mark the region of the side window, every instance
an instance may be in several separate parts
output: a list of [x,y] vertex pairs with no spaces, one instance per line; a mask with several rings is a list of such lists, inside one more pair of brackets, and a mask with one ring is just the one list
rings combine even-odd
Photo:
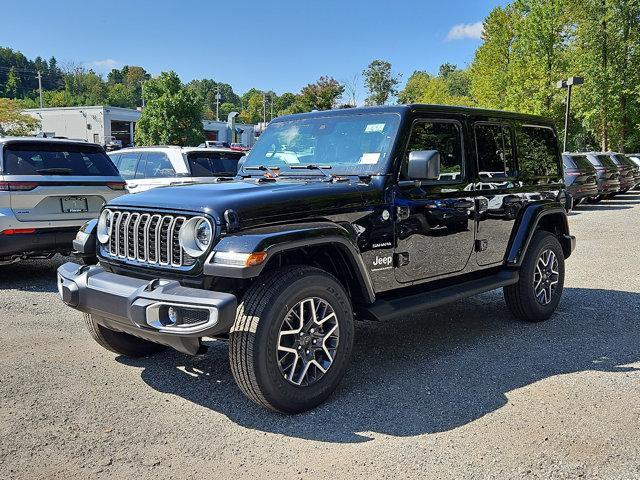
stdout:
[[462,138],[460,125],[456,122],[434,121],[421,121],[414,124],[406,153],[403,159],[400,178],[403,180],[407,179],[407,175],[409,152],[413,151],[436,150],[440,153],[440,176],[436,183],[456,183],[464,179],[464,159],[462,151]]
[[119,166],[121,155],[119,154],[115,155],[108,155],[113,164],[118,168]]
[[145,178],[158,178],[175,177],[176,173],[167,155],[161,152],[150,152],[146,154]]
[[534,178],[557,177],[560,175],[560,170],[559,159],[556,136],[553,130],[549,128],[532,126],[523,126],[518,133],[517,140],[519,166],[521,173],[524,178]]
[[141,155],[138,153],[125,153],[121,155],[119,165],[119,170],[122,177],[126,180],[133,179],[135,175],[137,165]]
[[143,153],[141,156],[136,169],[135,176],[136,179],[144,179],[145,177],[145,172],[146,158],[147,154]]
[[506,178],[514,177],[516,172],[513,152],[512,137],[512,130],[509,126],[489,124],[476,124],[475,129],[476,144],[479,174],[479,179]]

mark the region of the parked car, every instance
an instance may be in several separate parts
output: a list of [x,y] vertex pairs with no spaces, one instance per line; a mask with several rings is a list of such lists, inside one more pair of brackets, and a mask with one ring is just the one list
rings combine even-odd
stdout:
[[564,179],[568,192],[573,196],[574,205],[580,204],[584,199],[594,197],[598,195],[597,173],[595,168],[587,158],[585,154],[577,154],[563,153]]
[[250,150],[251,148],[241,143],[232,143],[229,147],[233,150],[246,152]]
[[170,147],[155,146],[157,147],[139,147],[123,149],[109,154],[114,163],[127,183],[128,190],[132,193],[136,193],[160,186],[177,185],[191,183],[207,183],[221,177],[232,177],[236,175],[239,160],[245,155],[241,152],[218,148]]
[[230,146],[229,142],[223,141],[206,141],[197,146],[203,148],[229,148]]
[[597,176],[598,194],[593,197],[588,197],[586,201],[593,204],[599,202],[604,198],[620,191],[619,171],[616,165],[610,157],[610,156],[604,153],[593,152],[589,152],[585,154],[588,160],[595,168]]
[[[633,154],[628,154],[627,157],[635,164],[638,169],[639,173],[640,171],[640,154],[635,153]],[[636,187],[637,189],[640,185],[637,184]]]
[[72,242],[81,226],[89,219],[96,218],[106,203],[125,193],[125,183],[101,146],[81,141],[26,137],[0,138],[0,264],[5,264],[28,258],[49,258],[58,253],[68,254],[72,249]]
[[[66,304],[84,313],[89,332],[100,345],[121,355],[142,357],[169,346],[188,354],[204,353],[202,336],[229,340],[231,371],[244,394],[259,405],[280,412],[297,413],[319,405],[333,392],[347,369],[353,349],[355,318],[383,321],[501,287],[513,316],[530,323],[551,317],[562,295],[566,260],[576,244],[569,232],[560,152],[553,123],[541,117],[458,107],[406,105],[325,111],[281,117],[269,123],[233,181],[152,190],[114,200],[85,229],[91,237],[74,243],[79,252],[100,257],[100,265],[81,269],[74,263],[63,264],[57,272],[61,298]],[[484,216],[489,191],[492,196],[520,198],[516,215]],[[461,171],[460,178],[439,180],[439,172]],[[496,188],[485,190],[467,186],[485,182],[489,178]],[[491,172],[491,178],[476,172]]]
[[637,188],[640,184],[640,165],[635,162],[629,155],[623,154],[617,154],[618,158],[619,156],[622,162],[632,169],[634,178],[635,185],[631,188]]
[[613,152],[607,152],[607,153],[614,163],[619,172],[620,188],[620,193],[625,193],[636,186],[636,172],[635,165],[622,154]]

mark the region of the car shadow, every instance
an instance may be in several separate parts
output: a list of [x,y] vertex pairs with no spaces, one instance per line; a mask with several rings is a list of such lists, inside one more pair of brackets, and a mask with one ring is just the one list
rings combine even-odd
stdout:
[[235,386],[228,363],[226,343],[215,342],[206,356],[190,357],[173,351],[142,359],[116,358],[120,363],[141,368],[142,379],[151,387],[161,392],[178,396],[224,415],[234,422],[248,428],[294,437],[330,442],[363,442],[371,439],[367,432],[398,436],[410,436],[451,430],[480,418],[507,405],[509,392],[553,376],[583,371],[626,372],[636,369],[624,365],[639,361],[640,324],[637,320],[640,307],[640,293],[575,288],[566,290],[556,314],[547,322],[530,324],[513,320],[504,303],[500,292],[493,292],[428,311],[407,319],[384,323],[358,323],[352,364],[340,386],[328,401],[314,410],[294,416],[274,414],[258,407],[246,399]]
[[14,290],[38,292],[57,292],[56,276],[57,268],[64,263],[71,261],[78,262],[73,258],[57,255],[51,259],[45,260],[26,260],[7,265],[0,265],[0,290]]

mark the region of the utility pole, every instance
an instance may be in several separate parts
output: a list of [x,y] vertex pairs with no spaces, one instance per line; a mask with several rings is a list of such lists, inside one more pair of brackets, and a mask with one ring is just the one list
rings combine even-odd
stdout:
[[574,85],[580,85],[584,83],[584,79],[581,77],[571,77],[565,80],[561,80],[557,82],[557,88],[567,88],[567,94],[565,114],[564,131],[563,148],[563,152],[567,151],[568,136],[569,120],[571,99],[572,87]]
[[37,74],[38,81],[39,97],[39,102],[40,108],[43,108],[43,101],[42,82],[42,76],[40,71],[38,71]]
[[144,80],[140,80],[141,89],[141,93],[142,107],[144,110],[145,106],[144,89]]
[[221,97],[220,92],[220,88],[221,87],[217,86],[215,98],[216,100],[216,121],[219,121],[219,105]]
[[273,109],[274,107],[274,97],[272,93],[271,98],[271,111],[270,120],[272,121],[274,117]]

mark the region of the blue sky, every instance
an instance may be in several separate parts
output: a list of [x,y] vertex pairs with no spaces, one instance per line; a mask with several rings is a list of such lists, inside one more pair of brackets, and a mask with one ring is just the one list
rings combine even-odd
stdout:
[[329,75],[341,81],[360,75],[359,102],[364,100],[361,72],[374,58],[389,60],[404,80],[416,69],[437,72],[439,64],[449,61],[463,67],[472,60],[474,51],[480,43],[481,22],[494,6],[506,4],[505,0],[394,0],[343,1],[333,0],[209,1],[182,0],[102,2],[66,0],[55,2],[38,0],[27,2],[3,2],[0,45],[20,50],[30,58],[56,56],[60,63],[82,63],[102,73],[127,64],[141,65],[154,74],[173,68],[185,82],[195,78],[209,78],[230,83],[239,94],[250,88],[271,89],[279,93],[295,91],[323,75]]

